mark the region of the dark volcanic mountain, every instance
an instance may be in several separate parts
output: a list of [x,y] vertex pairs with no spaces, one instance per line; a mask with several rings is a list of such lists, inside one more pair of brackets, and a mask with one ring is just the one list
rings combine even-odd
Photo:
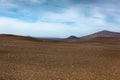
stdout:
[[69,36],[71,37],[66,38],[71,40],[76,39],[80,39],[78,37],[74,36]]
[[120,38],[120,33],[118,32],[114,32],[105,30],[103,31],[102,31],[89,35],[81,37],[81,39],[89,39],[102,38]]

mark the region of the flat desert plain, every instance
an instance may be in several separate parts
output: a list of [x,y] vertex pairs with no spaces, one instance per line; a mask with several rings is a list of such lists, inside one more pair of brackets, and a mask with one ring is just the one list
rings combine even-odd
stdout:
[[20,37],[10,36],[6,36],[2,35],[4,36],[0,36],[0,80],[120,80],[120,39],[105,39],[97,40],[89,41],[71,42],[42,40],[38,40],[30,38]]

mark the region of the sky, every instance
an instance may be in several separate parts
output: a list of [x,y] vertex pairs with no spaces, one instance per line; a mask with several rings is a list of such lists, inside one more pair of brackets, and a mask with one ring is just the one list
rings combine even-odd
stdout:
[[73,35],[78,37],[93,33],[99,31],[104,30],[108,30],[113,31],[120,32],[120,0],[0,0],[0,34],[11,34],[27,36],[40,37],[49,37],[64,38]]

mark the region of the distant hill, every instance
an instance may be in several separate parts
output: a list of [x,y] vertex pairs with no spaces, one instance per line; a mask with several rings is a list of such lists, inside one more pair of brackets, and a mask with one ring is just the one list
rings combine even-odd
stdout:
[[95,33],[85,36],[84,36],[79,39],[89,39],[87,40],[91,39],[102,38],[120,38],[120,33],[119,32],[115,32],[104,30],[96,33]]
[[22,40],[35,41],[40,41],[36,38],[35,38],[28,36],[23,36],[10,34],[0,34],[0,39],[3,40],[9,40],[7,41],[14,40]]
[[37,42],[35,41],[40,42],[59,42],[63,39],[59,38],[39,38],[28,36],[15,35],[11,34],[0,34],[0,40],[9,40],[7,41],[16,40],[30,41],[34,41]]

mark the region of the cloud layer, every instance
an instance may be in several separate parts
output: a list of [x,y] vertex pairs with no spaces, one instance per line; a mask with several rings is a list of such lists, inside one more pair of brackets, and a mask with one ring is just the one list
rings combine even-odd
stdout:
[[81,36],[98,31],[103,30],[105,30],[120,31],[120,9],[119,4],[120,6],[120,1],[118,0],[59,0],[61,1],[57,0],[0,0],[0,33],[9,33],[23,35],[27,35],[41,37],[66,37],[72,35]]

